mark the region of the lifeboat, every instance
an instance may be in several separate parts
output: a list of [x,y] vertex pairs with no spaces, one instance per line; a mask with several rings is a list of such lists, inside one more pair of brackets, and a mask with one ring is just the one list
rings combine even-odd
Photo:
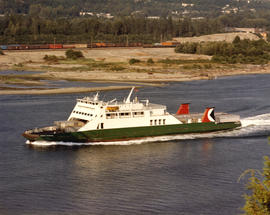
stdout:
[[105,109],[109,112],[115,112],[119,110],[119,106],[109,106]]

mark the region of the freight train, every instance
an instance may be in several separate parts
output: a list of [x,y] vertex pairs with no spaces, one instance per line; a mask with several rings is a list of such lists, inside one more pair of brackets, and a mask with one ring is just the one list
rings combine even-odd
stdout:
[[133,47],[154,48],[159,48],[172,47],[176,47],[178,43],[176,42],[165,42],[152,44],[134,43],[108,43],[98,42],[100,43],[82,44],[49,44],[29,45],[22,44],[4,45],[0,45],[0,49],[3,50],[26,50],[47,49],[64,49],[83,48],[101,48],[122,47]]

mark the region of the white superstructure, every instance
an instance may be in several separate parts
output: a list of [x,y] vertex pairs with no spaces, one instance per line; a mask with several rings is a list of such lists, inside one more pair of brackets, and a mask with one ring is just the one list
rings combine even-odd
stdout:
[[137,97],[132,101],[130,100],[134,87],[133,87],[127,99],[122,102],[119,102],[115,99],[108,102],[100,101],[97,93],[93,98],[87,97],[82,98],[84,99],[77,99],[77,103],[74,108],[68,119],[68,120],[65,124],[76,121],[84,124],[77,131],[83,131],[104,129],[132,127],[151,126],[160,125],[183,124],[177,118],[167,112],[166,106],[155,104],[149,103],[149,100],[145,100],[139,101]]

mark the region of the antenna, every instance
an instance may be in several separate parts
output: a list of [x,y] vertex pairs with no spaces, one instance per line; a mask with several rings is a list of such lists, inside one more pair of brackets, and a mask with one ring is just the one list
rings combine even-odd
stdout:
[[135,88],[134,86],[133,86],[125,102],[126,103],[130,103],[130,98]]
[[94,98],[94,101],[98,101],[99,93],[97,92]]
[[114,100],[109,101],[109,103],[113,103],[112,102],[116,101],[116,98],[112,99]]

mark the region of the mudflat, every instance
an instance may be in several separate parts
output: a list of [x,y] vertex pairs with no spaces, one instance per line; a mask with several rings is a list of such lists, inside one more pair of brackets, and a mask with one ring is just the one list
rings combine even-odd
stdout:
[[[174,48],[101,48],[99,49],[80,49],[84,56],[84,59],[72,60],[67,60],[65,57],[66,50],[38,50],[16,51],[4,51],[4,55],[0,55],[0,84],[4,85],[6,84],[35,85],[44,84],[39,80],[63,80],[74,81],[97,82],[110,82],[115,83],[119,82],[132,83],[135,85],[151,85],[174,81],[185,81],[205,79],[214,79],[220,76],[258,74],[270,73],[270,65],[230,65],[216,64],[210,61],[212,56],[174,53]],[[71,88],[63,90],[59,89],[28,89],[20,88],[16,89],[7,87],[1,87],[0,94],[41,94],[86,92],[105,89],[88,89]],[[15,75],[1,75],[1,71],[12,70],[17,71]],[[52,56],[56,56],[57,60],[53,61],[44,60],[45,55]],[[40,71],[42,73],[24,74],[20,71]],[[113,86],[113,89],[121,88],[124,86]],[[131,59],[136,59],[136,62],[131,62]]]

